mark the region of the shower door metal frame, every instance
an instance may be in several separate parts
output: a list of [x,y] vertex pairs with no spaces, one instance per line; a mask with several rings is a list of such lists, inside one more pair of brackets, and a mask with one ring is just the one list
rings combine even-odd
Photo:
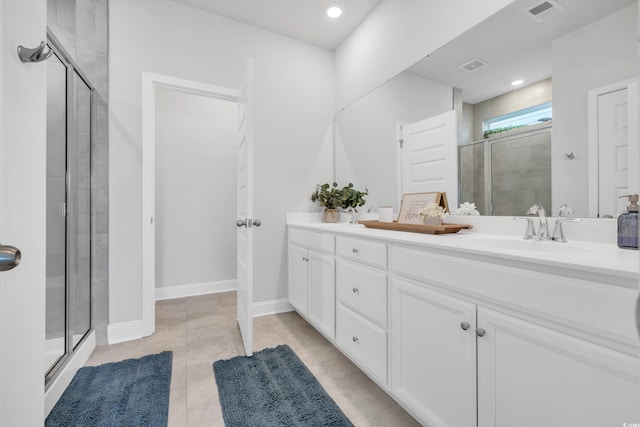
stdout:
[[[45,391],[69,360],[75,349],[83,343],[92,330],[92,317],[93,313],[92,300],[93,293],[92,276],[92,253],[93,241],[92,237],[93,197],[93,171],[92,146],[95,139],[94,113],[95,107],[94,87],[49,28],[47,28],[47,45],[66,68],[66,109],[65,166],[65,277],[64,281],[65,291],[65,336],[65,353],[44,373]],[[89,327],[74,347],[70,325],[72,320],[71,316],[70,267],[70,257],[68,256],[70,235],[68,224],[68,212],[66,208],[70,197],[70,181],[68,151],[69,141],[78,138],[78,133],[74,126],[77,116],[77,105],[72,102],[77,101],[76,75],[90,90],[89,112],[90,128],[89,155],[89,228],[88,234],[89,240]]]

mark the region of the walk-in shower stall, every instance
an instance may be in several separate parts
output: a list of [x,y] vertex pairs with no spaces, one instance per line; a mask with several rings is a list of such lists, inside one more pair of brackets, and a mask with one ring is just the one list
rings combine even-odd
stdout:
[[49,383],[91,329],[91,145],[93,130],[93,87],[53,36],[49,34],[47,44],[54,54],[48,59],[47,104],[47,205],[46,316],[46,324],[44,369],[45,383]]

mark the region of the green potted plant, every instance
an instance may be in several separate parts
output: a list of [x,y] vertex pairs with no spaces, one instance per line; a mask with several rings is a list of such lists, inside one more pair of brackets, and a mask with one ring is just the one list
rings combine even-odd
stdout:
[[327,183],[321,185],[317,185],[316,191],[310,196],[313,202],[318,202],[320,207],[324,207],[324,221],[329,223],[334,222],[338,222],[338,208],[349,209],[355,210],[365,204],[364,196],[368,195],[368,190],[362,191],[356,190],[352,183],[340,189],[336,181],[331,184]]

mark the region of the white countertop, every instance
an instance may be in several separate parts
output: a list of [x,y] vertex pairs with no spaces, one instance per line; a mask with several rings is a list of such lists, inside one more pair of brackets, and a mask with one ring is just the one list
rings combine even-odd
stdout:
[[[314,217],[307,217],[300,215],[287,215],[287,225],[309,229],[356,237],[364,237],[384,240],[393,243],[416,245],[431,249],[439,249],[449,254],[453,251],[465,254],[471,258],[491,258],[494,262],[521,267],[526,265],[538,271],[555,270],[571,270],[573,276],[603,280],[607,276],[618,285],[637,289],[640,269],[640,253],[636,250],[619,249],[616,244],[578,240],[562,243],[551,241],[525,240],[518,236],[481,232],[474,230],[462,230],[457,233],[436,235],[366,228],[360,224],[337,223],[333,224],[317,222]],[[592,275],[604,275],[597,278]],[[519,224],[523,231],[524,224]]]

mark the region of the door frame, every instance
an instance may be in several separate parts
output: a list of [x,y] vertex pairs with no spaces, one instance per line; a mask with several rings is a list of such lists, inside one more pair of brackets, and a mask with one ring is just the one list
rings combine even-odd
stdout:
[[[630,117],[638,117],[640,110],[640,99],[638,91],[639,79],[633,78],[592,89],[588,91],[588,163],[587,167],[588,173],[588,216],[593,217],[598,215],[599,185],[598,175],[599,165],[599,155],[598,96],[617,91],[627,89],[628,113]],[[640,147],[637,142],[640,137],[640,125],[637,120],[628,120],[628,142],[636,141],[635,145],[629,144],[628,158],[630,162],[637,164],[640,160]],[[628,179],[631,193],[640,191],[640,174],[636,168],[629,168]]]
[[155,226],[154,222],[155,212],[155,144],[156,140],[155,129],[155,96],[157,88],[163,88],[196,95],[237,102],[239,97],[239,90],[232,89],[155,73],[143,72],[142,77],[142,220],[142,325],[141,336],[148,336],[154,333],[155,327]]

